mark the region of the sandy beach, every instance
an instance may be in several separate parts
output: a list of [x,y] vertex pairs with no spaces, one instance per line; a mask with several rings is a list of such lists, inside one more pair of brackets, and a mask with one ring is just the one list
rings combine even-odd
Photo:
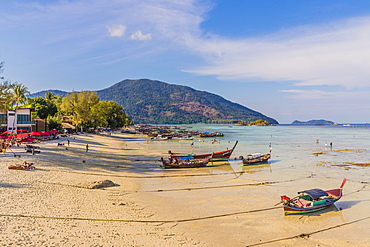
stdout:
[[[295,194],[298,188],[308,189],[319,184],[328,189],[337,188],[341,182],[338,178],[341,174],[333,173],[329,176],[321,177],[311,172],[297,175],[292,169],[277,169],[273,173],[269,172],[274,163],[255,167],[236,166],[234,162],[216,162],[208,167],[193,169],[167,170],[160,168],[159,157],[167,155],[166,150],[161,151],[151,147],[144,136],[117,133],[110,136],[90,134],[73,135],[68,146],[66,138],[38,143],[41,153],[33,155],[24,151],[22,147],[15,147],[11,150],[22,157],[14,157],[13,152],[2,154],[0,168],[1,179],[0,184],[0,246],[370,246],[370,219],[369,215],[370,203],[368,178],[356,179],[350,177],[345,189],[345,196],[335,205],[343,209],[317,213],[310,216],[285,216],[280,205],[274,206],[279,200],[281,194]],[[9,170],[7,166],[21,163],[25,160],[34,163],[36,169],[28,171],[20,170]],[[92,190],[91,185],[104,180],[111,180],[115,186]],[[90,147],[86,153],[86,143]],[[327,169],[317,165],[317,169]],[[58,142],[66,145],[57,146]]]

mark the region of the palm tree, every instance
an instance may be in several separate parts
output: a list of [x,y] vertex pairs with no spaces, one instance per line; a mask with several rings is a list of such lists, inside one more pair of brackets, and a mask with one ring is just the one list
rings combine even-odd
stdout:
[[19,104],[23,104],[28,100],[27,95],[30,94],[27,87],[21,84],[16,84],[14,88],[14,103],[16,104],[15,108],[17,109]]
[[[6,81],[4,81],[4,82],[0,84],[0,111],[4,111],[6,114],[13,104],[13,85],[10,83]],[[3,115],[2,116],[0,120],[0,123],[3,124],[7,123],[7,114]]]
[[0,85],[0,110],[4,110],[6,111],[10,109],[13,104],[13,88],[14,88],[13,84],[10,83],[6,81]]
[[49,91],[50,92],[46,92],[45,97],[46,101],[49,103],[53,102],[56,98],[57,98],[55,94]]
[[[14,84],[13,95],[13,104],[15,104],[15,113],[18,108],[19,103],[20,104],[24,104],[28,100],[27,95],[31,92],[29,92],[27,87],[21,84]],[[15,122],[15,117],[14,117],[12,129],[14,130]]]

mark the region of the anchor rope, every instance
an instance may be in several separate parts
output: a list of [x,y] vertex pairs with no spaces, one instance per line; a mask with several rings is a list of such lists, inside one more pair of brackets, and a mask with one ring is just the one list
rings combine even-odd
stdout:
[[94,221],[115,222],[138,223],[178,223],[195,221],[202,220],[218,218],[236,215],[246,214],[250,213],[259,212],[278,209],[283,207],[281,206],[277,207],[274,207],[259,209],[230,213],[215,215],[200,217],[183,219],[173,220],[145,220],[123,219],[103,219],[93,218],[71,217],[67,217],[45,216],[30,215],[16,214],[0,214],[0,217],[4,217],[25,218],[44,219],[65,220],[69,220],[90,221]]

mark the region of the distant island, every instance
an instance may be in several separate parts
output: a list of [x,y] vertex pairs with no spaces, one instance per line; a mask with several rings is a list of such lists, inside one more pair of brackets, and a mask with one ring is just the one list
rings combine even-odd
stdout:
[[334,123],[334,122],[326,120],[321,119],[319,120],[314,120],[304,121],[300,121],[296,120],[292,122],[292,125],[333,125]]
[[265,120],[259,119],[259,120],[252,122],[246,123],[248,122],[243,122],[241,121],[234,125],[237,126],[274,126],[274,124],[270,124],[269,122]]

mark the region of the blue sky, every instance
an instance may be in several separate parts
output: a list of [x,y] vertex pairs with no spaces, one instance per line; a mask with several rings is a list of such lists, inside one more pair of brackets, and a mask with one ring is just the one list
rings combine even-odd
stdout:
[[325,119],[340,123],[370,123],[370,5],[367,0],[303,0],[299,1],[293,0],[278,1],[274,0],[140,0],[0,0],[1,11],[0,20],[0,61],[5,61],[5,68],[2,74],[6,79],[24,84],[33,92],[49,89],[56,89],[68,91],[95,90],[106,88],[122,80],[146,78],[174,84],[190,86],[196,89],[213,93],[274,118],[281,123],[290,123],[295,120]]

